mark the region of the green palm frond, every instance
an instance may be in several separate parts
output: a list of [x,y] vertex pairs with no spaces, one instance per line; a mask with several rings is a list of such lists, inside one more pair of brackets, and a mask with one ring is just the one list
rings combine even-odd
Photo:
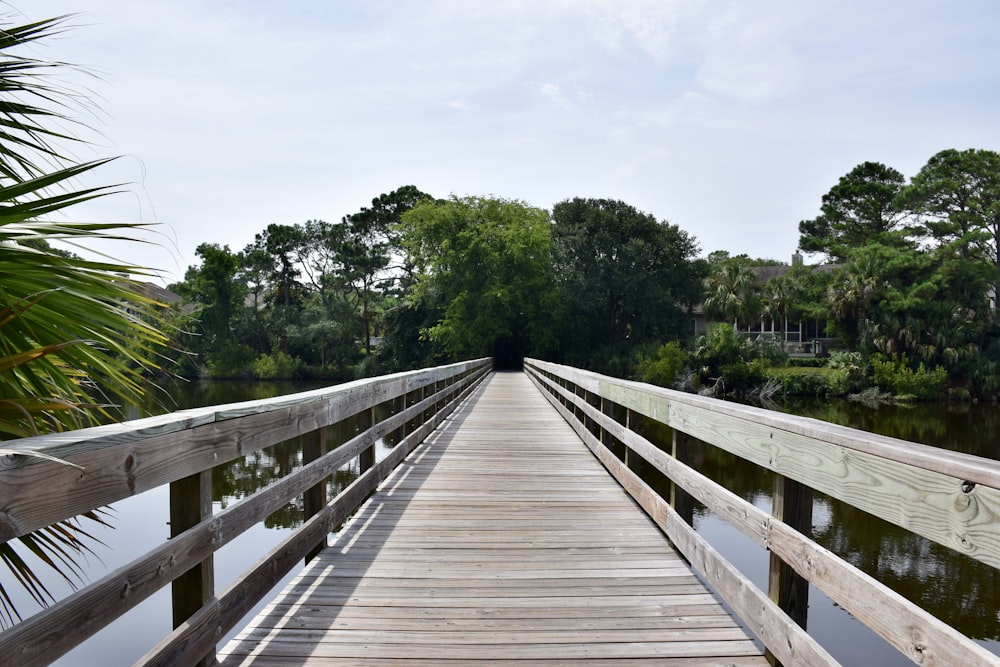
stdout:
[[61,16],[20,25],[0,25],[0,180],[18,182],[47,173],[55,166],[70,163],[62,146],[66,143],[84,143],[79,137],[58,128],[61,126],[84,128],[75,118],[75,112],[88,106],[86,99],[58,83],[57,75],[68,68],[79,69],[67,63],[46,61],[23,55],[24,48],[58,35],[65,30],[69,16]]
[[[121,191],[121,186],[78,187],[77,179],[108,163],[108,158],[78,163],[64,146],[87,142],[74,132],[90,128],[76,120],[77,111],[87,109],[87,99],[60,84],[58,74],[75,66],[22,55],[23,48],[64,31],[67,16],[19,25],[4,25],[0,16],[0,440],[90,426],[113,419],[112,406],[121,402],[138,403],[143,396],[142,373],[158,370],[158,354],[169,342],[157,329],[157,303],[141,293],[139,279],[153,274],[149,270],[107,258],[87,259],[52,248],[55,241],[80,248],[93,239],[133,240],[136,230],[145,225],[68,222],[63,219],[68,208]],[[79,561],[97,541],[82,528],[79,517],[0,544],[0,561],[39,605],[51,602],[53,596],[25,558],[28,553],[74,586],[83,576]],[[8,625],[21,616],[0,582],[0,626]],[[0,450],[0,455],[44,456],[13,444]],[[99,513],[81,515],[90,522],[107,524]]]

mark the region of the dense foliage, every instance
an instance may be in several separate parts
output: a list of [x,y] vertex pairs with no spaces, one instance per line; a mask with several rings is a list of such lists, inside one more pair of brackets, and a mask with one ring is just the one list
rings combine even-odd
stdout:
[[[75,117],[90,110],[80,108],[81,97],[76,91],[60,88],[59,75],[69,65],[37,59],[39,43],[63,31],[63,19],[53,19],[18,25],[0,25],[0,205],[0,440],[90,426],[123,416],[116,408],[123,402],[138,403],[142,397],[142,373],[157,371],[167,340],[157,329],[157,303],[144,294],[141,278],[151,271],[108,259],[87,259],[52,245],[60,243],[83,247],[94,238],[129,239],[139,225],[68,222],[63,212],[76,204],[115,193],[116,186],[81,188],[76,178],[100,168],[107,160],[80,163],[73,155],[87,129]],[[47,588],[21,555],[28,551],[73,584],[80,574],[75,559],[88,549],[81,537],[88,537],[77,521],[67,521],[0,544],[0,561],[40,604],[52,601]],[[0,627],[19,615],[0,581]],[[23,449],[0,448],[2,454],[38,456]],[[84,516],[102,522],[100,515],[91,512]]]
[[400,227],[404,246],[417,272],[406,306],[440,314],[434,323],[418,332],[449,358],[497,357],[500,365],[513,366],[530,351],[540,355],[554,343],[550,322],[557,306],[551,257],[551,239],[547,212],[519,202],[492,198],[453,197],[445,201],[426,201],[407,212]]
[[[186,298],[194,363],[188,371],[217,376],[343,376],[408,368],[473,356],[494,355],[500,365],[515,365],[528,354],[617,375],[643,377],[661,384],[744,392],[766,380],[786,391],[839,394],[875,385],[872,359],[879,358],[896,369],[934,375],[928,391],[904,392],[902,380],[889,390],[926,397],[948,385],[987,395],[1000,393],[1000,336],[993,302],[1000,279],[997,249],[1000,238],[1000,155],[983,149],[937,153],[909,182],[900,172],[877,162],[863,162],[840,179],[822,199],[819,217],[799,223],[801,249],[826,255],[827,264],[792,264],[717,251],[700,260],[696,239],[680,228],[617,200],[575,198],[557,203],[550,213],[517,201],[471,196],[435,200],[410,185],[373,199],[372,206],[332,224],[316,220],[297,225],[269,225],[240,253],[205,244],[197,249],[201,261],[175,289]],[[860,372],[784,373],[787,353],[823,354],[837,348],[861,354]],[[706,329],[704,317],[731,330]]]
[[318,219],[295,225],[271,224],[255,235],[254,241],[238,252],[215,244],[201,244],[196,251],[202,264],[189,267],[183,281],[170,287],[185,299],[176,313],[188,335],[185,342],[191,355],[182,358],[183,373],[189,376],[280,378],[328,377],[343,378],[355,372],[375,371],[376,366],[361,363],[371,358],[373,341],[383,337],[386,309],[399,303],[400,282],[407,277],[397,229],[403,214],[428,196],[411,185],[372,199],[372,204],[334,224]]
[[553,261],[565,315],[560,330],[560,354],[567,363],[621,375],[633,362],[634,351],[651,342],[660,342],[681,336],[689,330],[687,314],[690,308],[701,300],[701,265],[693,262],[698,249],[695,239],[675,225],[663,222],[621,201],[577,198],[556,204],[552,213]]
[[239,253],[210,244],[197,248],[202,265],[189,268],[184,281],[171,287],[184,297],[193,356],[187,372],[217,377],[254,376],[340,377],[421,366],[476,356],[494,356],[501,366],[516,367],[526,355],[566,360],[579,365],[622,374],[630,373],[637,352],[690,330],[689,309],[700,300],[704,263],[695,261],[696,241],[688,233],[619,201],[574,199],[557,204],[552,213],[517,201],[473,196],[434,200],[410,185],[373,199],[373,207],[346,217],[337,225],[314,220],[301,225],[271,225],[257,235],[255,242]]

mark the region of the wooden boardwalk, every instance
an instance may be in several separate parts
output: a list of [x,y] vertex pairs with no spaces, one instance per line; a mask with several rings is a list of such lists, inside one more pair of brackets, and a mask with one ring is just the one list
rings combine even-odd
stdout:
[[766,665],[762,651],[673,550],[656,527],[613,480],[523,373],[503,373],[492,376],[459,412],[410,456],[319,556],[218,655],[222,665],[384,665],[537,664]]

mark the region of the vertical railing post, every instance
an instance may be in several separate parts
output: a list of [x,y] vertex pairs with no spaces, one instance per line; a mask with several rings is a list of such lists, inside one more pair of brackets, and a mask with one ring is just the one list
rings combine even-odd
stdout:
[[[604,428],[602,424],[598,424],[599,432],[599,440],[604,446],[609,447],[609,440],[607,432]],[[599,404],[599,409],[602,415],[604,414],[605,410],[605,400],[603,396],[598,396]]]
[[[431,412],[430,408],[425,407],[425,408],[421,413],[421,425],[422,425],[428,422],[430,418]],[[419,401],[423,401],[427,398],[428,394],[428,385],[424,384],[420,389]]]
[[[405,410],[405,393],[393,399],[393,414],[398,414]],[[396,432],[396,442],[400,441],[406,434],[406,425],[404,422]]]
[[[212,471],[210,469],[173,482],[169,486],[170,508],[170,534],[173,538],[212,515]],[[172,602],[172,620],[174,629],[179,627],[214,596],[214,556],[211,555],[175,579],[171,584]],[[216,663],[214,648],[198,665],[212,665]]]
[[[693,525],[693,504],[690,495],[672,480],[670,486],[670,504],[682,519],[689,525]],[[690,459],[688,440],[690,436],[673,428],[672,439],[672,456],[679,462],[688,466]]]
[[[631,430],[631,419],[632,411],[627,408],[625,410],[624,427],[626,431]],[[626,445],[624,455],[624,462],[627,468],[629,465],[630,454],[631,448],[627,445]]]
[[[364,449],[359,455],[359,475],[373,467],[375,463],[376,456],[374,439],[372,439],[372,444]],[[373,406],[366,411],[367,417],[367,423],[362,427],[367,430],[371,428],[375,425],[377,417],[376,414],[376,406]]]
[[[780,558],[772,553],[770,558],[768,594],[771,599],[800,626],[805,630],[807,622],[809,582]],[[811,536],[813,493],[810,487],[776,473],[771,515],[810,538]],[[780,664],[768,651],[767,656],[772,665]]]
[[[403,397],[403,406],[404,410],[407,410],[415,404],[414,395],[415,390],[409,387],[409,384],[407,387],[408,390]],[[418,417],[411,417],[406,423],[407,436],[418,428]]]
[[[304,520],[308,520],[322,509],[327,504],[327,479],[325,478],[314,486],[305,491],[303,498],[303,510]],[[325,428],[320,428],[304,436],[303,449],[303,463],[307,464],[317,459],[325,454],[327,450],[327,432]],[[323,539],[306,554],[306,562],[312,560],[326,545],[326,536],[324,533]]]

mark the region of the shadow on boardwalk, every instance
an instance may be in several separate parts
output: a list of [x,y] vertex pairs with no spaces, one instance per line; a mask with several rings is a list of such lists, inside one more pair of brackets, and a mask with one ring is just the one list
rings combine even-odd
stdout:
[[661,665],[765,665],[759,649],[701,581],[690,572],[649,519],[641,513],[522,373],[497,373],[467,401],[463,408],[409,457],[319,557],[223,651],[222,665],[406,664],[411,665],[492,663],[519,664],[611,664],[640,661]]

